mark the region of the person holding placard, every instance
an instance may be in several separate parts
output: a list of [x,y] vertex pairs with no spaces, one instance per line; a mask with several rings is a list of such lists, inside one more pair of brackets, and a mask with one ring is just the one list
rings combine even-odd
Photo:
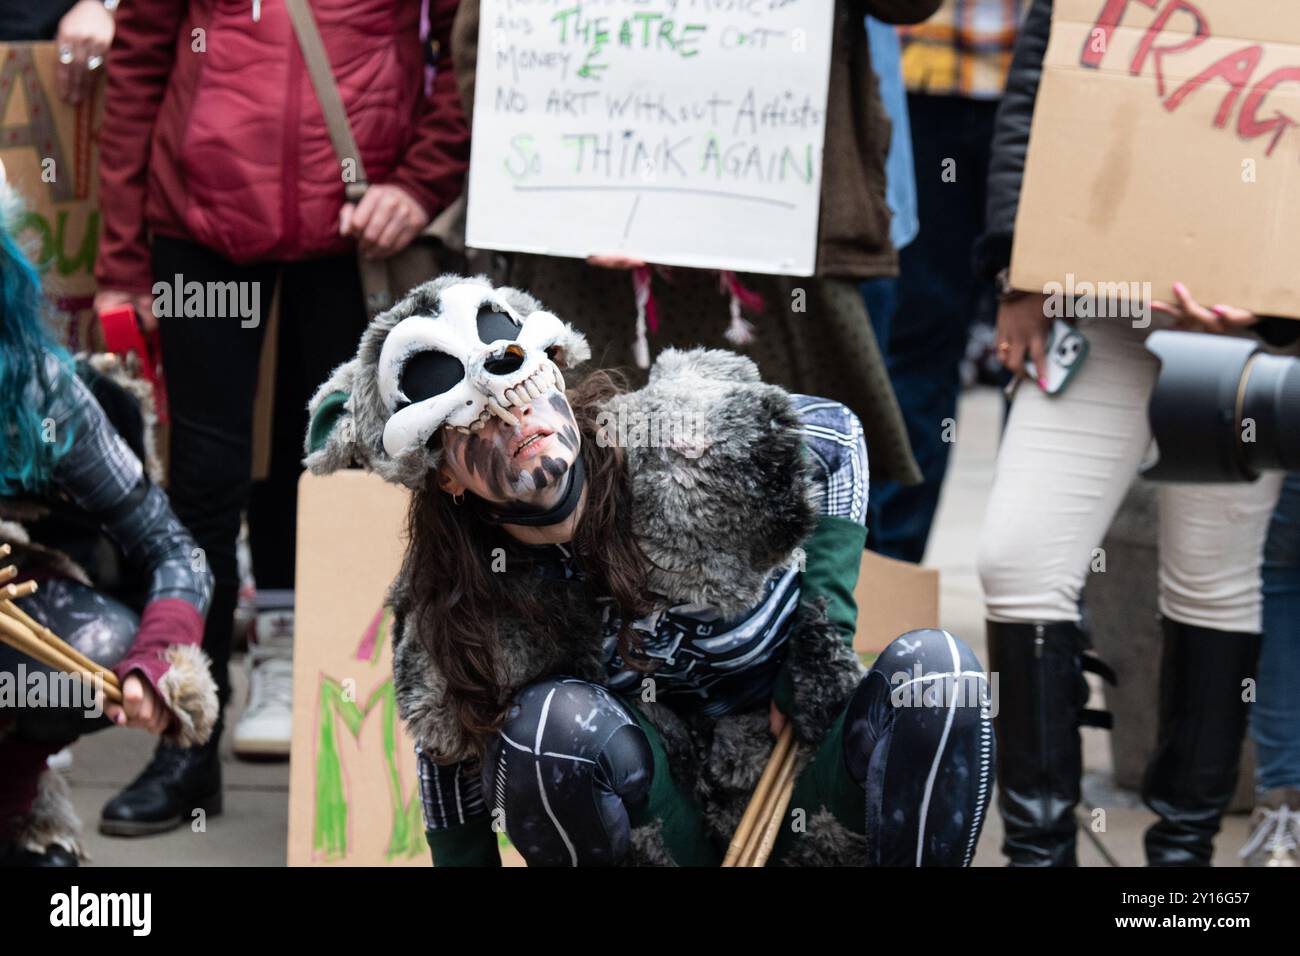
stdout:
[[[1089,346],[1086,359],[1064,389],[1053,395],[1030,380],[1018,389],[1009,414],[981,539],[978,565],[985,593],[990,664],[1000,677],[999,804],[1006,832],[1003,848],[1013,866],[1074,866],[1082,759],[1080,725],[1105,726],[1104,717],[1088,710],[1085,671],[1109,672],[1088,653],[1089,639],[1080,624],[1079,596],[1096,551],[1151,443],[1148,403],[1160,366],[1143,341],[1157,327],[1244,334],[1248,329],[1274,334],[1280,327],[1230,305],[1203,306],[1186,285],[1176,284],[1171,302],[1151,302],[1148,317],[1100,316],[1076,321]],[[1272,472],[1252,484],[1162,484],[1160,494],[1160,607],[1164,635],[1157,749],[1144,778],[1143,798],[1160,819],[1145,834],[1146,859],[1151,866],[1209,865],[1221,819],[1234,791],[1248,707],[1245,689],[1253,680],[1261,639],[1260,555],[1282,478]],[[988,228],[976,249],[982,274],[999,277],[1003,293],[998,315],[999,357],[1016,377],[1047,368],[1045,350],[1052,319],[1048,295],[1011,289],[1007,278],[1034,107],[1052,20],[1052,0],[1036,0],[1022,27],[994,134],[989,180]]]

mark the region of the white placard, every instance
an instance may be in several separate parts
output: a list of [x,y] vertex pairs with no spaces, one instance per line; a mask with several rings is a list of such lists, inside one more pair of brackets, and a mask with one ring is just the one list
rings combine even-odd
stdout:
[[834,2],[812,0],[482,0],[470,174],[467,240],[472,247],[578,257],[616,253],[667,265],[809,276],[814,270]]

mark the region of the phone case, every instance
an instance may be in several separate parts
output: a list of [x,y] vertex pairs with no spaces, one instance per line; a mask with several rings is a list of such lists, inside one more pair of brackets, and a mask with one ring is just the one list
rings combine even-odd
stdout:
[[[1040,386],[1047,395],[1056,395],[1063,391],[1087,357],[1089,344],[1081,331],[1058,318],[1054,323],[1047,347],[1047,368],[1044,382]],[[1026,362],[1026,370],[1036,382],[1039,378],[1034,362]]]

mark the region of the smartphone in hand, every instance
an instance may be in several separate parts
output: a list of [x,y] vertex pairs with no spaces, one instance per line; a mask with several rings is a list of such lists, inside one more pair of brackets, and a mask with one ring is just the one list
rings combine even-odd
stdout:
[[1071,325],[1061,319],[1056,319],[1053,324],[1050,337],[1046,346],[1047,368],[1044,375],[1040,375],[1032,360],[1026,362],[1025,369],[1028,376],[1038,383],[1047,395],[1056,395],[1062,392],[1082,365],[1088,354],[1089,343],[1077,327]]

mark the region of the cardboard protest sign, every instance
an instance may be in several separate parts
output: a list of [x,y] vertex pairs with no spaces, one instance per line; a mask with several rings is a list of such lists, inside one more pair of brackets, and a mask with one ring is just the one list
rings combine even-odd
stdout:
[[59,313],[55,319],[69,324],[56,331],[73,351],[89,347],[90,313],[95,287],[93,272],[99,234],[97,157],[98,127],[102,101],[102,81],[96,85],[93,95],[74,108],[58,97],[56,83],[57,55],[54,43],[1,43],[0,48],[0,159],[4,164],[7,179],[24,199],[27,207],[19,228],[19,237],[44,272],[44,286]]
[[1104,299],[1173,299],[1172,283],[1184,281],[1202,303],[1235,305],[1260,313],[1300,318],[1300,275],[1296,263],[1296,238],[1300,231],[1300,8],[1286,0],[1058,0],[1034,116],[1015,237],[1010,281],[1018,288],[1037,291],[1059,287]]
[[[290,771],[288,865],[429,865],[430,855],[425,838],[414,747],[397,715],[391,667],[391,613],[382,607],[385,594],[401,563],[408,496],[404,490],[363,471],[343,471],[323,478],[304,473],[300,483],[297,558],[292,759]],[[522,865],[518,852],[506,845],[502,856],[507,865]]]
[[823,0],[744,0],[715,4],[667,4],[657,11],[636,0],[562,4],[482,0],[468,200],[467,243],[473,247],[579,257],[595,254],[620,254],[669,265],[810,276],[814,268],[834,3]]
[[939,627],[939,571],[864,551],[855,595],[858,611],[854,648],[860,655],[876,655],[894,639],[910,630]]

